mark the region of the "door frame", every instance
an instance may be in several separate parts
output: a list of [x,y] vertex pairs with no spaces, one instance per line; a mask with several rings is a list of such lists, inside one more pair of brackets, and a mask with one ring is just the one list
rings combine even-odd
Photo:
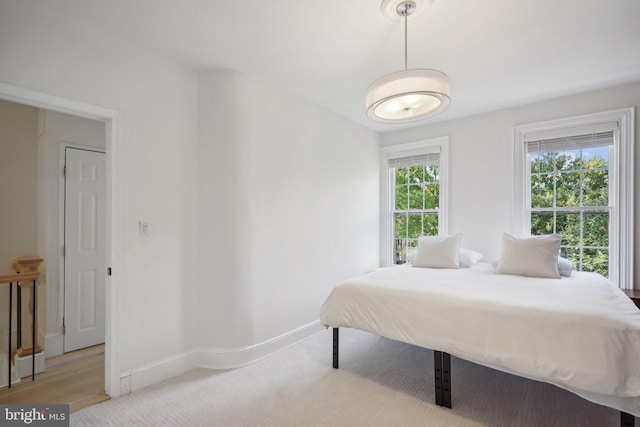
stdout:
[[121,120],[119,111],[85,103],[5,83],[0,82],[0,99],[104,122],[106,133],[105,138],[106,160],[106,220],[107,266],[111,268],[115,275],[107,276],[105,294],[105,393],[112,397],[120,397],[120,375],[118,327],[119,295],[118,274],[121,270],[121,219],[119,215],[119,201],[121,197],[119,193],[120,183],[118,178],[120,174],[114,172],[120,169],[119,155],[121,144]]
[[[63,174],[59,174],[58,185],[58,247],[61,248],[65,245],[66,237],[66,207],[66,178]],[[66,149],[68,148],[105,154],[106,161],[106,140],[104,149],[80,144],[62,141],[58,143],[59,147],[58,158],[59,162],[58,169],[61,172],[66,165]],[[66,301],[65,297],[66,285],[65,252],[61,251],[58,258],[58,279],[60,295],[56,296],[63,305],[59,309],[63,319],[66,313]],[[64,355],[65,351],[64,336],[62,336],[62,350]],[[108,174],[105,178],[105,191],[108,177]],[[105,232],[107,232],[107,224],[105,220]],[[108,211],[108,205],[104,208]],[[105,304],[107,297],[105,293]],[[106,327],[106,317],[105,319],[105,329]],[[107,196],[105,192],[105,201]],[[106,250],[108,255],[108,246]]]

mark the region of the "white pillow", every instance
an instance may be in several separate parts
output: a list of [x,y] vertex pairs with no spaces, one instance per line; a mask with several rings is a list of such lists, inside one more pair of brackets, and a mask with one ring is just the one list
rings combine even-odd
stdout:
[[459,259],[460,267],[470,267],[481,260],[484,256],[480,253],[469,249],[461,248],[459,254]]
[[412,263],[415,258],[417,252],[417,248],[415,247],[410,247],[406,249],[406,258],[405,258],[407,263]]
[[562,257],[558,257],[558,271],[560,275],[561,276],[568,277],[570,276],[573,269],[573,265],[571,261],[568,259]]
[[438,236],[420,236],[418,243],[418,247],[416,255],[413,261],[413,267],[438,268],[452,268],[456,269],[460,267],[459,259],[460,243],[463,235],[459,233],[448,237]]
[[[570,277],[571,273],[573,269],[573,265],[571,261],[560,256],[558,258],[558,272],[561,277]],[[498,261],[497,259],[496,261],[492,262],[493,267],[497,269]],[[462,252],[461,254],[461,267],[462,265]]]
[[558,270],[558,261],[561,238],[559,234],[554,234],[538,236],[524,237],[515,236],[505,233],[503,236],[501,257],[498,261],[497,268],[497,272],[503,274],[512,274],[532,277],[555,278],[560,278]]

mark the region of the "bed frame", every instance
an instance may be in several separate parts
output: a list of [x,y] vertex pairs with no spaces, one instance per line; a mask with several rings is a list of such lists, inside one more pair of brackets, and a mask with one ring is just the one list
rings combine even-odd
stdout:
[[[451,358],[450,354],[441,351],[433,350],[434,354],[434,370],[435,392],[435,401],[436,405],[448,408],[452,408],[451,389]],[[339,369],[339,328],[333,328],[333,368]],[[620,411],[620,427],[635,427],[635,417],[631,414]]]

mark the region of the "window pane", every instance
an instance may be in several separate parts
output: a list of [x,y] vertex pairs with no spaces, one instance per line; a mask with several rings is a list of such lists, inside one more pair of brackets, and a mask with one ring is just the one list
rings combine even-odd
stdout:
[[396,168],[395,171],[395,183],[398,184],[407,184],[408,168]]
[[427,165],[425,169],[425,173],[424,182],[435,182],[439,181],[439,164],[429,164],[431,165]]
[[410,184],[419,184],[424,182],[424,174],[425,166],[421,165],[419,166],[413,166],[409,168],[409,180],[408,180]]
[[598,249],[583,249],[582,271],[586,271],[595,272],[601,274],[606,277],[608,277],[608,250]]
[[553,220],[554,222],[553,212],[536,212],[531,214],[531,235],[539,235],[550,234],[554,233]]
[[608,229],[609,221],[609,217],[608,212],[597,212],[593,213],[589,212],[590,213],[584,213],[583,222],[583,246],[597,246],[608,247],[608,240],[609,233]]
[[557,153],[555,161],[556,165],[556,169],[558,172],[562,172],[580,169],[580,148],[575,150],[570,150],[562,151]]
[[556,216],[556,233],[561,234],[562,238],[561,245],[574,246],[580,246],[580,213],[565,213],[559,212]]
[[576,206],[580,206],[580,172],[570,172],[568,173],[558,173],[556,176],[556,207]]
[[609,147],[605,146],[601,147],[597,147],[585,149],[582,150],[583,164],[583,169],[604,168],[608,168],[609,164]]
[[408,233],[407,237],[412,238],[418,238],[422,233],[422,214],[409,214],[408,219]]
[[409,185],[409,209],[423,209],[423,189],[422,185]]
[[395,197],[395,210],[406,210],[408,207],[408,186],[404,185],[396,186]]
[[608,170],[588,170],[583,173],[583,206],[608,206],[609,202],[608,185],[609,187]]
[[530,159],[531,169],[531,173],[550,172],[554,172],[554,161],[557,153],[551,152],[545,153],[536,153],[531,155]]
[[423,226],[422,235],[434,236],[438,234],[438,218],[437,214],[424,214],[423,219]]
[[406,244],[406,255],[408,256],[415,253],[417,249],[418,243],[418,239],[407,239]]
[[394,244],[394,263],[397,264],[401,264],[406,262],[406,241],[403,239],[395,239]]
[[568,259],[572,262],[574,269],[580,270],[580,249],[575,247],[562,247],[560,253],[561,256]]
[[407,238],[407,224],[406,213],[398,213],[394,215],[395,238]]
[[531,208],[542,208],[553,207],[553,176],[550,174],[544,174],[540,175],[531,175]]
[[425,185],[424,192],[424,209],[439,209],[439,193],[440,187],[438,182],[434,183]]
[[529,160],[530,162],[530,173],[532,174],[537,173],[539,172],[538,168],[541,156],[542,155],[538,153],[537,153],[530,154]]

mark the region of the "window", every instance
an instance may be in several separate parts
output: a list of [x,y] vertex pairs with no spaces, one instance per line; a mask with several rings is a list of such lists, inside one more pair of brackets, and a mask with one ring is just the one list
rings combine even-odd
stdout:
[[608,277],[621,288],[632,287],[632,241],[633,195],[632,110],[628,109],[517,127],[515,157],[516,163],[514,225],[518,233],[544,234],[557,233],[562,236],[561,255],[571,260],[576,270],[596,272]]
[[561,255],[571,260],[576,270],[596,272],[609,277],[609,243],[611,200],[609,196],[609,152],[613,144],[613,131],[596,134],[575,136],[564,138],[528,142],[527,146],[530,188],[530,232],[535,235],[557,233],[562,235]]
[[446,166],[448,147],[446,138],[439,139],[384,148],[382,170],[383,180],[383,220],[386,226],[383,232],[383,265],[406,263],[407,256],[416,250],[419,236],[445,234],[447,225],[446,213]]

